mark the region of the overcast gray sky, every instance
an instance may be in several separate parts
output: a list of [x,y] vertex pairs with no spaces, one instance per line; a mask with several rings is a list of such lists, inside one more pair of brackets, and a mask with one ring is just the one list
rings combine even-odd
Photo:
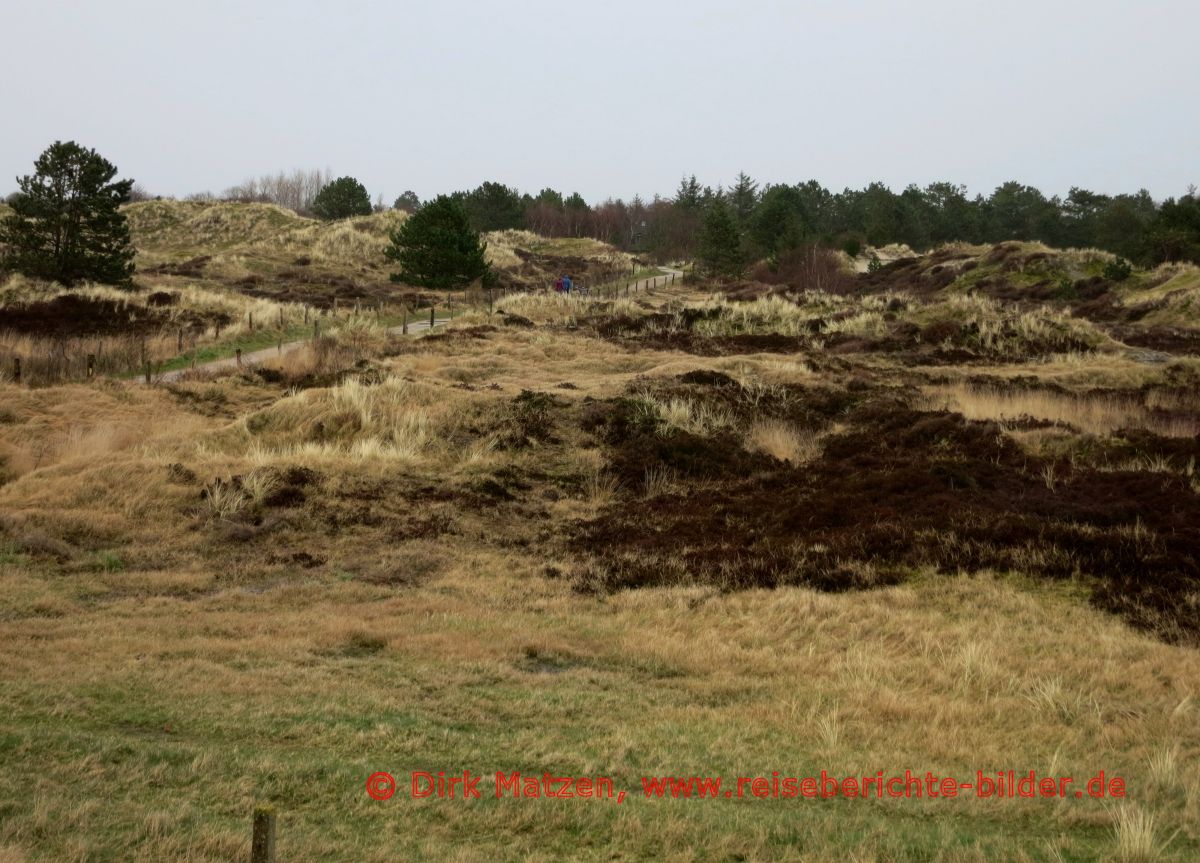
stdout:
[[588,197],[671,194],[685,171],[712,185],[727,183],[742,169],[761,181],[794,182],[814,178],[835,189],[881,180],[895,188],[945,179],[985,192],[1009,178],[1036,185],[1050,195],[1077,185],[1108,193],[1148,188],[1158,199],[1200,182],[1200,2],[1193,0],[982,2],[975,0],[740,0],[641,0],[465,2],[461,0],[321,3],[302,0],[0,0],[0,193],[10,190],[47,143],[68,138],[95,148],[155,194],[219,191],[247,177],[290,168],[323,168],[357,177],[389,201],[408,187],[425,197],[493,179],[533,192],[546,185]]

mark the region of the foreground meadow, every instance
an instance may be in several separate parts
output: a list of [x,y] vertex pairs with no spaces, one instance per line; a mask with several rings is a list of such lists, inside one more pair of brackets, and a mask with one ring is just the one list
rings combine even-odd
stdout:
[[[418,860],[1190,860],[1200,856],[1200,604],[1196,578],[1200,362],[1187,351],[1132,347],[1126,333],[1057,307],[1011,307],[976,291],[932,295],[885,284],[867,294],[719,296],[704,285],[610,299],[519,295],[423,338],[391,337],[369,324],[350,326],[257,371],[191,376],[162,387],[110,381],[0,390],[0,861],[229,860],[248,856],[251,808],[265,802],[278,809],[280,860]],[[977,772],[1123,778],[1126,798],[998,799],[645,799],[641,777],[819,775],[933,774],[971,781]],[[409,800],[408,774],[464,771],[611,777],[626,800]],[[402,788],[387,802],[370,799],[364,783],[377,770],[394,774]]]

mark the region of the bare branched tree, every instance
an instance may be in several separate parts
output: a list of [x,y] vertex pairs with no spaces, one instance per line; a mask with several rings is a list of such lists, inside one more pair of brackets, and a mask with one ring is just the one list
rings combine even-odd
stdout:
[[332,179],[330,170],[303,170],[297,169],[289,174],[282,171],[275,175],[265,175],[259,178],[251,178],[226,190],[221,197],[226,201],[271,203],[301,213],[308,213],[316,196]]

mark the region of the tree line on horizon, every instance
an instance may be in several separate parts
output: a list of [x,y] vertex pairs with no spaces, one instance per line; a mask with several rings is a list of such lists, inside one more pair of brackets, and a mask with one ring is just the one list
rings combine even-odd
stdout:
[[[1040,241],[1054,247],[1099,248],[1147,266],[1168,261],[1200,261],[1200,198],[1194,186],[1178,197],[1157,201],[1144,189],[1132,194],[1105,195],[1074,186],[1066,196],[1047,196],[1035,187],[1010,180],[986,195],[969,195],[965,185],[938,181],[922,188],[914,184],[897,193],[881,182],[835,193],[814,180],[794,184],[760,184],[742,172],[729,187],[702,186],[694,175],[683,178],[673,197],[609,199],[592,206],[579,193],[566,194],[548,187],[533,195],[497,182],[484,182],[472,190],[451,192],[448,196],[462,204],[475,231],[526,229],[548,237],[589,237],[661,259],[691,258],[696,253],[706,213],[719,203],[729,209],[736,225],[745,259],[771,258],[791,249],[814,243],[849,250],[899,243],[921,251],[948,242],[994,243],[1015,240]],[[392,207],[412,213],[419,209],[422,201],[410,190],[395,199]],[[371,206],[364,188],[359,207]],[[385,209],[378,198],[373,209]]]
[[[591,237],[659,260],[701,258],[711,271],[733,276],[754,260],[774,261],[792,250],[813,246],[840,248],[855,257],[865,247],[903,243],[919,252],[946,242],[992,243],[1016,240],[1040,241],[1054,247],[1094,247],[1147,266],[1176,261],[1200,262],[1200,199],[1194,186],[1178,197],[1156,202],[1147,191],[1109,196],[1074,187],[1066,197],[1046,196],[1036,188],[1013,181],[998,186],[990,195],[969,197],[965,186],[944,182],[908,187],[898,194],[881,182],[833,193],[815,180],[794,184],[760,184],[742,172],[729,187],[702,186],[694,175],[684,177],[672,198],[609,199],[592,206],[578,193],[567,195],[547,187],[534,196],[497,182],[484,182],[474,189],[437,196],[439,214],[446,219],[453,204],[455,226],[477,233],[522,228],[550,237]],[[112,182],[117,169],[92,151],[58,141],[37,161],[38,174],[18,179],[22,189],[7,199],[21,220],[9,219],[0,231],[0,245],[8,245],[7,264],[13,269],[36,270],[68,282],[90,276],[80,268],[83,238],[98,231],[78,232],[79,218],[52,204],[40,175],[55,171],[80,179],[80,165],[91,165],[93,188],[78,195],[118,233],[110,248],[97,249],[111,259],[105,279],[127,281],[132,271],[127,230],[114,210],[120,203],[151,198],[131,181]],[[218,197],[205,193],[188,199],[269,202],[323,219],[340,219],[388,209],[379,195],[373,204],[364,185],[352,177],[333,178],[329,171],[296,171],[249,180]],[[426,206],[413,191],[405,191],[391,206],[415,215]],[[53,266],[48,257],[20,259],[19,249],[52,248]]]
[[943,181],[920,188],[912,184],[898,194],[880,182],[835,193],[813,180],[797,184],[759,184],[743,173],[728,188],[701,186],[694,176],[685,177],[673,197],[625,201],[613,198],[591,207],[577,194],[566,196],[550,188],[532,196],[496,183],[485,183],[473,191],[456,193],[478,230],[525,228],[547,236],[588,236],[661,259],[692,258],[698,249],[706,216],[716,207],[727,211],[736,229],[744,259],[771,259],[789,250],[812,244],[842,248],[854,255],[863,247],[902,243],[920,252],[947,242],[995,243],[1014,240],[1039,241],[1055,247],[1099,248],[1147,266],[1172,261],[1200,261],[1200,199],[1194,187],[1179,197],[1156,202],[1147,191],[1109,196],[1074,187],[1066,197],[1048,197],[1032,186],[1009,181],[987,195],[968,196],[966,187]]

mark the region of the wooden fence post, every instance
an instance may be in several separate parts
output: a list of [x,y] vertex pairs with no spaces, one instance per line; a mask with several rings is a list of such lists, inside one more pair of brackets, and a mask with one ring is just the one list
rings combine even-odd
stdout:
[[435,307],[431,304],[430,317],[430,323],[429,325],[431,329],[435,327]]
[[14,357],[13,362],[13,381],[18,384],[21,382],[21,361],[19,357]]
[[248,327],[251,334],[254,330],[254,326],[252,312],[248,312]]
[[236,363],[239,368],[242,366],[242,350],[238,347],[235,352],[236,358]]
[[306,326],[309,322],[309,308],[306,303],[304,306],[304,323]]
[[274,863],[275,859],[276,833],[276,813],[273,807],[267,806],[259,806],[254,809],[253,820],[253,828],[251,852],[251,863]]
[[96,359],[95,354],[88,354],[86,361],[86,377],[90,380],[94,375],[95,361]]
[[183,349],[183,345],[184,337],[183,329],[182,327],[178,329],[177,340],[177,353],[182,353]]
[[320,335],[320,322],[319,318],[315,318],[312,323],[313,323],[313,338],[318,339]]
[[402,334],[407,335],[408,333],[408,310],[406,304],[403,311],[402,328]]
[[279,328],[282,330],[284,327],[284,314],[281,306],[279,309]]
[[152,381],[151,363],[147,360],[144,365],[144,373],[145,383],[150,384]]

